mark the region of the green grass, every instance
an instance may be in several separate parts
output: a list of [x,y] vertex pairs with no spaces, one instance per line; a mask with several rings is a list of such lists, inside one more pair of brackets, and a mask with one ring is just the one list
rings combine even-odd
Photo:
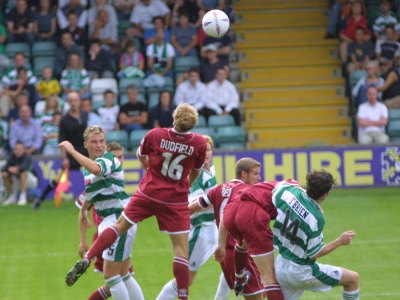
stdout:
[[[78,257],[77,252],[78,240],[77,210],[72,202],[65,202],[60,209],[55,209],[51,203],[47,203],[38,211],[34,211],[29,207],[0,207],[0,299],[5,300],[85,299],[97,287],[103,283],[102,277],[98,274],[90,271],[72,287],[67,287],[64,282],[65,273]],[[400,252],[400,205],[399,188],[389,189],[365,189],[335,190],[323,205],[326,216],[325,242],[329,241],[345,230],[352,229],[356,231],[357,235],[352,245],[338,249],[321,260],[321,262],[342,266],[360,272],[362,299],[400,299],[400,260],[398,256]],[[172,277],[172,252],[168,236],[159,232],[154,218],[140,224],[132,258],[136,271],[136,278],[142,286],[146,299],[154,299],[163,285]],[[200,271],[190,292],[192,300],[202,300],[213,299],[220,272],[219,265],[210,260]],[[330,292],[322,294],[312,293],[305,293],[302,299],[340,299],[341,289],[337,288]]]

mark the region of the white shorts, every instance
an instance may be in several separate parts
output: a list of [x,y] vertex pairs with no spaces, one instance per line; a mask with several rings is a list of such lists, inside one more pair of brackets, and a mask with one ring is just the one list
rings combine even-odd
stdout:
[[275,269],[276,277],[286,300],[292,300],[299,299],[303,292],[307,290],[309,291],[324,292],[328,291],[338,284],[342,276],[342,269],[339,267],[316,263],[312,266],[306,265],[298,265],[290,261],[285,259],[280,255],[278,255],[275,261]]
[[[125,234],[121,236],[113,243],[111,247],[103,251],[102,258],[109,261],[115,262],[119,262],[123,261],[131,256],[131,254],[133,247],[136,235],[137,225],[133,225]],[[110,227],[116,223],[118,219],[115,213],[103,219],[103,220],[98,227],[99,236],[106,228]]]
[[198,271],[203,264],[212,256],[217,246],[218,240],[218,230],[214,222],[209,222],[199,226],[191,227],[189,234],[189,271]]

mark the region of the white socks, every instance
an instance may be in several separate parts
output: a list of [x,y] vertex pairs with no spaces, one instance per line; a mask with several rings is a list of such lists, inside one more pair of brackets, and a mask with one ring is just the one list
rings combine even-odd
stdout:
[[128,291],[120,275],[117,275],[106,280],[106,283],[110,289],[111,294],[114,300],[130,300],[129,296]]
[[165,284],[164,286],[159,294],[156,299],[157,300],[174,300],[176,299],[178,295],[176,283],[174,279]]
[[223,273],[222,271],[220,275],[219,283],[214,300],[226,300],[229,294],[230,290]]
[[144,300],[144,296],[140,286],[130,272],[128,272],[124,277],[123,275],[122,280],[125,285],[129,295],[129,300]]

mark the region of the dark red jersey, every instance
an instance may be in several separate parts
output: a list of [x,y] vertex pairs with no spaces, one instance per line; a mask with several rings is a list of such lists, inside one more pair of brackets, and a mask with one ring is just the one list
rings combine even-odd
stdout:
[[170,204],[178,204],[187,203],[189,186],[188,181],[188,175],[194,169],[201,169],[204,163],[206,152],[206,140],[200,135],[192,132],[180,133],[168,128],[155,128],[147,133],[141,143],[139,151],[139,155],[149,157],[149,167],[139,185],[139,190],[144,196],[153,200]]

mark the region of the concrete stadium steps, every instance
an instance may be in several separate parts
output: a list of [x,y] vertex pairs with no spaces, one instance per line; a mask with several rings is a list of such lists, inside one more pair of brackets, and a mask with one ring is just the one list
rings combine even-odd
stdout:
[[271,101],[275,101],[278,105],[284,101],[281,100],[286,99],[288,100],[293,99],[294,102],[292,103],[295,107],[297,101],[308,101],[308,99],[320,99],[329,98],[344,97],[345,95],[344,86],[339,85],[335,86],[331,85],[331,86],[304,87],[300,88],[286,88],[282,87],[276,88],[259,88],[243,89],[241,90],[243,99],[246,107],[247,103],[253,102],[258,102],[267,100]]
[[264,99],[247,101],[243,102],[244,111],[257,109],[258,110],[268,109],[275,108],[303,108],[301,107],[311,108],[317,106],[321,108],[327,106],[343,106],[348,107],[348,102],[349,100],[345,97],[308,97],[303,99],[299,98],[290,98],[268,99]]
[[337,145],[344,145],[353,143],[351,136],[351,129],[347,126],[310,126],[308,127],[285,128],[265,129],[248,129],[248,145],[249,149],[264,148],[301,147],[314,146]]
[[326,28],[323,26],[318,26],[306,27],[303,26],[295,28],[282,28],[278,29],[272,28],[273,29],[250,30],[239,30],[235,31],[236,41],[240,43],[241,41],[247,42],[267,40],[272,41],[304,40],[305,39],[309,40],[318,39],[322,38],[326,32]]
[[250,10],[273,9],[283,9],[306,8],[327,8],[328,4],[326,2],[318,0],[284,0],[286,1],[278,0],[242,0],[240,1],[236,0],[234,4],[235,9],[239,11],[244,10]]
[[299,126],[314,126],[337,125],[350,125],[350,120],[348,117],[348,106],[342,105],[324,105],[326,106],[292,107],[279,107],[246,109],[245,112],[246,127],[249,129],[262,128],[287,128]]
[[327,46],[338,47],[338,42],[334,39],[320,39],[313,37],[315,38],[294,39],[272,40],[264,39],[248,41],[239,41],[234,44],[233,48],[238,51],[243,50],[251,50],[271,48],[284,47],[302,47],[323,46]]
[[303,10],[296,10],[292,11],[280,10],[252,11],[239,13],[235,15],[235,23],[232,24],[232,29],[236,32],[251,29],[288,28],[292,29],[298,26],[320,26],[325,24],[327,20],[327,9],[317,9],[313,10],[305,9]]

